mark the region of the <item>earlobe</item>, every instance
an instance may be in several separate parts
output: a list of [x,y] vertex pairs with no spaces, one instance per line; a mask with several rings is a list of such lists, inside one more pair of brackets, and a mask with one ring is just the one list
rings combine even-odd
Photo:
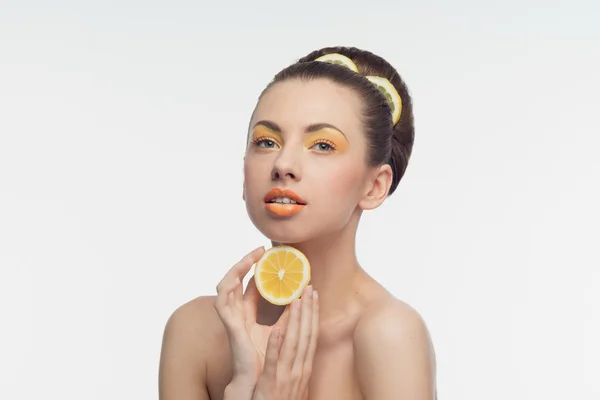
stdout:
[[371,210],[377,208],[384,202],[388,195],[392,183],[393,173],[390,165],[386,164],[378,168],[374,177],[367,188],[365,194],[359,203],[359,207],[363,210]]

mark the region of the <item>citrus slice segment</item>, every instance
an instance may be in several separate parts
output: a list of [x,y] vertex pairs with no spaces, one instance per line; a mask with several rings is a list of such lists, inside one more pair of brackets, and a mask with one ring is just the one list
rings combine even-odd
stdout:
[[394,126],[400,118],[402,110],[402,102],[401,98],[396,89],[393,85],[388,79],[376,76],[367,76],[365,77],[374,84],[385,96],[392,111],[392,117]]
[[353,71],[358,73],[358,68],[354,62],[349,58],[341,54],[335,53],[330,53],[317,58],[315,61],[327,62],[344,66],[352,70]]
[[258,290],[262,297],[274,305],[286,305],[297,299],[301,296],[303,290],[308,284],[310,280],[310,265],[308,260],[304,254],[298,250],[290,246],[282,246],[275,246],[267,250],[256,264],[254,272],[254,279]]

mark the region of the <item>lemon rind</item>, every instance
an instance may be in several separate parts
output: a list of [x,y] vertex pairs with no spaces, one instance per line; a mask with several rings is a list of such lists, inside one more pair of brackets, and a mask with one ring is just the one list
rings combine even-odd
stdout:
[[366,76],[366,78],[373,83],[383,87],[392,97],[395,104],[395,109],[392,116],[394,125],[398,122],[402,113],[402,100],[398,92],[392,83],[388,79],[378,76]]
[[330,53],[319,57],[314,61],[324,62],[335,61],[339,61],[343,63],[345,67],[346,67],[357,73],[358,73],[358,68],[356,64],[348,57],[338,53]]

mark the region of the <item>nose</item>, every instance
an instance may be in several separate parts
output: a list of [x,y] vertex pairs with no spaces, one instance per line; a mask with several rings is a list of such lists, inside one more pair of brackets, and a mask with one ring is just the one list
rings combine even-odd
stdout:
[[299,181],[301,178],[301,172],[299,156],[296,154],[292,154],[292,152],[283,150],[279,154],[274,164],[272,169],[271,176],[272,180],[288,180]]

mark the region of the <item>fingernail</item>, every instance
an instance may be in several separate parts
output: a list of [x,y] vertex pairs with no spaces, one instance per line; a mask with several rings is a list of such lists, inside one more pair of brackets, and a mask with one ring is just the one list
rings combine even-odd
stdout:
[[298,310],[299,308],[300,310],[301,304],[301,300],[297,299],[299,300],[295,300],[293,305],[294,309]]
[[313,297],[315,300],[319,300],[318,299],[319,296],[317,291],[315,290],[313,293]]
[[278,327],[276,328],[274,328],[274,334],[276,339],[279,339],[280,337],[281,331],[280,333],[280,328]]
[[311,297],[313,294],[313,289],[312,285],[311,285],[306,288],[306,293],[307,297]]

